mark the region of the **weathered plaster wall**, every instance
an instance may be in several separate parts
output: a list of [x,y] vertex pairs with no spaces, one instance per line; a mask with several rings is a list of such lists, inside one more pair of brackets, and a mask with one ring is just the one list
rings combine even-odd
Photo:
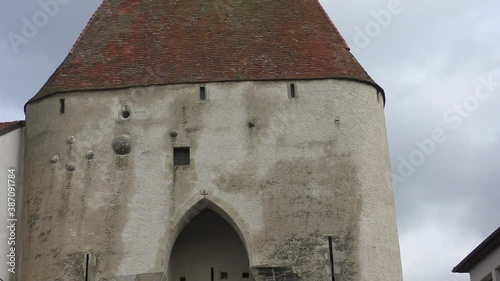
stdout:
[[[0,136],[0,194],[0,220],[5,226],[0,228],[0,278],[6,281],[14,281],[14,275],[9,273],[7,269],[11,267],[7,265],[8,258],[7,257],[10,251],[10,247],[13,246],[18,250],[20,249],[20,243],[13,245],[8,244],[10,233],[9,229],[7,228],[8,210],[7,211],[8,183],[8,169],[16,169],[15,185],[17,194],[16,201],[19,207],[21,203],[23,180],[24,137],[24,127],[21,127],[10,132],[4,135]],[[20,252],[16,252],[15,273],[19,272],[19,256]],[[20,235],[18,222],[16,226],[17,235]],[[21,216],[21,208],[17,208],[17,215]],[[19,236],[16,237],[18,243],[20,241]]]
[[[130,276],[135,274],[167,271],[170,250],[183,226],[202,208],[209,207],[227,219],[235,228],[246,245],[254,275],[264,276],[269,267],[291,268],[290,276],[305,280],[326,280],[330,279],[328,236],[333,236],[335,243],[335,274],[339,280],[401,280],[399,253],[382,98],[373,87],[352,81],[323,80],[319,81],[296,81],[297,99],[288,97],[288,82],[207,83],[208,101],[198,100],[198,85],[176,85],[93,92],[72,93],[48,98],[27,106],[27,177],[25,251],[26,274],[23,280],[74,280],[83,274],[83,254],[90,252],[97,257],[97,280],[113,280],[114,276]],[[172,163],[172,147],[191,146],[191,166],[175,168]],[[133,147],[129,154],[118,156],[112,149],[113,138],[123,134],[129,135]],[[65,98],[65,114],[59,114],[59,98]],[[132,112],[128,120],[121,117],[125,108]]]

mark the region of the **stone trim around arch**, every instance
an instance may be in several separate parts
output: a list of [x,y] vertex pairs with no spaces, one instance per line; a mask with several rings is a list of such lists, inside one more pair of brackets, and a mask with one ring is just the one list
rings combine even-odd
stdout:
[[209,198],[205,198],[199,199],[199,195],[187,202],[179,206],[170,219],[170,225],[166,234],[168,238],[166,244],[166,253],[163,260],[164,278],[163,280],[167,280],[169,269],[169,263],[173,247],[179,235],[186,225],[190,223],[192,219],[205,209],[209,209],[215,212],[230,224],[237,233],[246,249],[251,269],[253,265],[252,258],[252,248],[249,242],[251,241],[247,223],[240,218],[236,210],[227,203],[226,202],[211,194]]

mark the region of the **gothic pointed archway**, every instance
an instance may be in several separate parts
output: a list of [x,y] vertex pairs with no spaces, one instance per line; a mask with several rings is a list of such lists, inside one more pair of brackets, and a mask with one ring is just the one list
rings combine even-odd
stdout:
[[223,217],[207,207],[189,221],[178,236],[172,249],[169,261],[169,281],[201,281],[205,280],[209,281],[221,280],[250,281],[254,280],[250,271],[249,259],[244,244],[235,230]]

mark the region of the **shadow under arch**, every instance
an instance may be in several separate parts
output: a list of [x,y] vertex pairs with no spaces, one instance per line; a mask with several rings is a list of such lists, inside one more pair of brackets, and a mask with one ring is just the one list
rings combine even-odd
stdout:
[[252,268],[252,257],[251,248],[248,242],[250,236],[247,225],[243,220],[239,218],[236,211],[225,202],[212,195],[211,198],[196,199],[194,203],[192,201],[178,207],[176,212],[172,216],[170,220],[170,226],[167,231],[168,237],[166,247],[166,255],[163,262],[164,274],[163,280],[166,280],[170,269],[170,261],[172,250],[177,239],[182,231],[192,220],[195,217],[203,211],[207,209],[211,210],[224,219],[235,230],[244,246],[247,254],[250,265]]

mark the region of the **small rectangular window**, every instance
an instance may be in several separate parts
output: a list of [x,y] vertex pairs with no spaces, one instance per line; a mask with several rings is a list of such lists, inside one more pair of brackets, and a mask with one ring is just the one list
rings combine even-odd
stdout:
[[207,100],[206,86],[205,88],[205,86],[201,86],[199,89],[199,96],[200,100]]
[[220,278],[221,280],[225,280],[228,279],[228,272],[220,272]]
[[186,281],[186,277],[180,277],[180,281]]
[[249,273],[247,272],[243,272],[242,274],[242,278],[245,279],[249,278]]
[[65,112],[65,99],[59,99],[60,105],[60,114],[64,114]]
[[190,151],[189,147],[177,147],[179,148],[174,148],[174,165],[177,166],[181,166],[190,165]]
[[290,83],[290,98],[296,98],[296,86],[293,82],[291,85]]

